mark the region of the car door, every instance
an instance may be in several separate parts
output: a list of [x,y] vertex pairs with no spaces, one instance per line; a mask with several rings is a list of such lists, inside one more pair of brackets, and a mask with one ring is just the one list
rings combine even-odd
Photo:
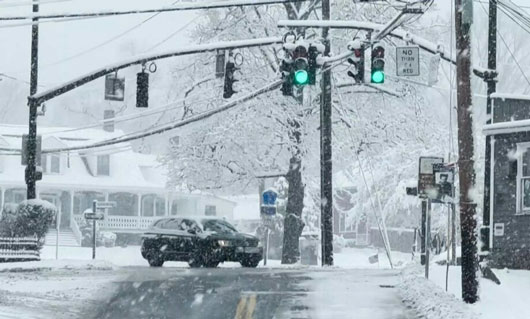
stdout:
[[197,223],[197,222],[192,219],[188,219],[184,218],[181,223],[181,228],[184,233],[183,237],[186,239],[183,242],[183,247],[185,251],[191,255],[198,247],[199,239],[199,234],[203,231]]
[[183,236],[183,232],[180,226],[182,220],[175,218],[171,218],[161,225],[161,231],[159,235],[162,250],[163,250],[165,255],[170,259],[175,260],[180,260],[183,253]]

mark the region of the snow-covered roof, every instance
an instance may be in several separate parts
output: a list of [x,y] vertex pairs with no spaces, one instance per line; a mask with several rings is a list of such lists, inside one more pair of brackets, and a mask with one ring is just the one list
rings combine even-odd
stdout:
[[493,98],[506,99],[527,100],[530,100],[530,95],[513,94],[505,93],[495,93],[491,94],[492,99]]
[[530,131],[530,119],[526,119],[524,120],[513,121],[488,124],[484,125],[483,129],[484,135],[488,135],[507,134],[510,133]]
[[[91,150],[62,154],[61,174],[45,174],[39,184],[48,187],[57,187],[73,189],[104,189],[139,190],[158,192],[163,192],[166,185],[166,179],[165,170],[156,159],[156,156],[137,153],[133,151],[129,143],[121,143],[107,148]],[[122,131],[107,132],[100,129],[91,129],[75,130],[71,128],[59,127],[39,127],[38,133],[43,139],[43,150],[48,147],[55,147],[61,144],[65,146],[74,146],[94,143],[123,135]],[[4,169],[0,176],[0,185],[24,186],[24,166],[21,165],[20,156],[6,155],[4,159]],[[27,126],[7,125],[0,125],[0,139],[6,143],[5,147],[21,149],[22,135],[27,133]],[[110,176],[96,176],[96,155],[110,155]]]

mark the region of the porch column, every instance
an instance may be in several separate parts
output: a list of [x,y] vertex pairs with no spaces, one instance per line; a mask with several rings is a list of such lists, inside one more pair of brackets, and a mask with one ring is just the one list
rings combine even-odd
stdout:
[[75,191],[70,191],[70,224],[72,224],[72,222],[74,219],[74,199]]
[[138,208],[137,215],[137,228],[140,229],[141,229],[141,212],[142,206],[141,208],[142,198],[142,193],[137,193],[137,203]]
[[5,203],[5,188],[1,188],[0,191],[1,193],[0,212],[2,211]]
[[[164,211],[165,216],[169,216],[169,193],[167,192],[165,192],[165,203],[166,201],[165,208],[165,213]],[[3,196],[2,197],[3,199]]]

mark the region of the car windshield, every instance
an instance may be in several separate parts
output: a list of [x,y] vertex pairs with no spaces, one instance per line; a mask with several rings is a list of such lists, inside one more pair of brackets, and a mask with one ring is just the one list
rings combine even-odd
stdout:
[[227,222],[222,220],[205,220],[201,223],[203,223],[203,227],[205,231],[209,231],[225,233],[233,233],[237,232],[236,228]]

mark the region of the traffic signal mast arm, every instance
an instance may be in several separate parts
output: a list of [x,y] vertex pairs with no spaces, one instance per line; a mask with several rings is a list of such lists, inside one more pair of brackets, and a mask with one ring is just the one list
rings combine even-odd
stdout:
[[[277,24],[280,27],[302,27],[321,28],[326,27],[338,29],[348,29],[370,31],[377,31],[382,30],[385,26],[383,25],[369,22],[359,21],[333,21],[311,20],[279,20]],[[456,53],[450,54],[449,50],[447,50],[440,44],[435,44],[423,38],[400,29],[396,29],[389,32],[388,35],[416,45],[428,52],[434,54],[440,54],[441,59],[456,65]],[[475,75],[483,79],[489,76],[496,77],[497,73],[496,71],[478,66],[473,66],[473,71]],[[353,54],[350,50],[342,54],[332,57],[323,57],[321,61],[325,64],[331,62],[345,59]]]

